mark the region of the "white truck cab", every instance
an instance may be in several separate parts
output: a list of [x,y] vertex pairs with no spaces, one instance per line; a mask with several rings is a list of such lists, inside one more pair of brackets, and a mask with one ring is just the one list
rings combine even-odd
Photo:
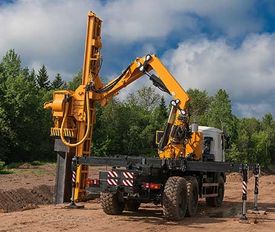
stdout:
[[225,162],[224,145],[224,134],[222,130],[216,128],[204,126],[199,126],[197,130],[203,134],[204,141],[203,146],[204,155],[208,155],[209,153],[209,158],[214,160],[215,161]]

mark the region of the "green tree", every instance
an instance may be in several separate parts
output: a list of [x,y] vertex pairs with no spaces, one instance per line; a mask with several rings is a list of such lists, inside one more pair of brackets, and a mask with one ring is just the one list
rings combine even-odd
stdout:
[[[271,114],[266,114],[261,121],[255,118],[243,118],[238,121],[238,135],[236,141],[238,152],[234,155],[235,159],[237,155],[241,155],[238,159],[239,162],[257,162],[262,165],[267,166],[271,161],[273,152],[275,151],[275,142],[273,142],[275,139],[275,130],[273,118]],[[231,158],[233,152],[231,152],[227,155]]]
[[[230,160],[234,161],[243,162],[248,162],[250,155],[251,150],[253,149],[251,146],[251,134],[249,134],[245,128],[238,127],[238,133],[237,138],[235,142],[232,146],[233,152],[231,150],[231,156],[233,153],[234,158]],[[234,152],[234,150],[235,152],[237,148],[238,149],[238,153],[237,151],[235,155]],[[233,149],[233,145],[238,146],[234,148]],[[230,159],[230,154],[227,154],[229,157]]]
[[50,86],[49,76],[48,76],[46,67],[47,66],[43,65],[42,66],[39,70],[37,75],[36,78],[37,85],[39,89],[43,89],[48,90]]
[[82,80],[82,72],[80,72],[76,74],[73,78],[73,80],[68,82],[67,87],[69,90],[76,90],[77,87],[81,84]]
[[155,116],[157,117],[153,120],[156,122],[160,125],[163,125],[168,119],[168,111],[165,101],[164,97],[162,96],[160,100],[159,106],[157,106],[154,110],[153,114],[157,115]]
[[34,87],[37,91],[36,80],[36,74],[34,69],[33,69],[30,71],[28,67],[25,67],[22,71],[21,73],[24,79],[33,86],[33,89]]
[[211,103],[208,110],[207,115],[208,126],[210,126],[218,128],[222,130],[230,137],[232,142],[236,141],[237,133],[237,119],[232,113],[231,101],[229,97],[229,96],[225,90],[219,89],[221,90],[218,90]]
[[[127,101],[121,102],[114,98],[105,108],[97,108],[97,122],[94,129],[94,140],[93,151],[95,155],[99,155],[106,154],[110,155],[114,154],[137,155],[143,154],[144,155],[149,155],[156,154],[156,150],[153,146],[155,131],[162,128],[164,123],[167,119],[167,111],[164,99],[151,89],[146,89],[142,88],[135,93],[128,96]],[[144,100],[149,98],[150,99],[149,103]]]
[[262,123],[262,128],[265,129],[270,129],[273,125],[272,126],[273,122],[273,117],[271,113],[267,113],[267,115],[266,113],[262,119],[262,121],[261,125]]
[[275,123],[273,119],[273,117],[271,113],[267,113],[267,115],[266,113],[262,119],[261,124],[261,126],[262,130],[267,133],[268,139],[267,143],[266,144],[266,153],[267,153],[269,157],[268,158],[269,160],[274,162],[275,160]]
[[21,71],[21,62],[20,57],[18,54],[14,53],[16,52],[12,49],[8,51],[3,58],[0,67],[0,71],[2,76],[1,79],[2,82],[7,81],[5,80],[9,77],[14,77],[18,76]]
[[7,160],[10,153],[11,152],[12,142],[15,136],[14,132],[12,129],[12,120],[9,113],[10,110],[6,100],[6,93],[8,90],[7,81],[8,79],[12,80],[20,74],[21,66],[21,61],[19,55],[16,54],[14,50],[9,50],[5,55],[2,60],[0,64],[0,139],[0,160]]
[[201,125],[205,125],[207,124],[207,120],[206,116],[209,109],[209,108],[212,98],[207,95],[209,94],[205,91],[206,90],[202,91],[198,89],[189,89],[187,92],[190,97],[189,110],[190,110],[191,120],[193,122],[195,122]]
[[56,75],[54,80],[53,80],[51,85],[52,89],[57,89],[61,88],[64,84],[64,81],[62,79],[60,74],[58,72],[57,75]]
[[151,110],[158,106],[160,104],[161,96],[160,94],[156,93],[155,89],[154,89],[151,87],[145,87],[145,86],[141,88],[136,92],[134,93],[130,93],[127,97],[127,98],[126,102],[131,105],[138,105],[145,109],[146,110]]
[[237,162],[242,162],[244,161],[242,155],[242,154],[239,150],[237,145],[234,143],[233,143],[230,150],[226,153],[226,161]]
[[[21,61],[16,54],[11,55],[9,51],[0,64],[1,68],[0,75],[1,82],[0,87],[1,100],[0,103],[0,134],[1,138],[0,145],[0,158],[7,162],[16,161],[29,161],[35,159],[43,159],[52,154],[50,149],[48,132],[49,130],[49,124],[44,123],[50,120],[50,117],[46,117],[46,113],[49,116],[48,112],[44,111],[41,104],[43,93],[37,91],[33,81],[29,77],[29,72],[27,68],[22,69],[20,65]],[[16,73],[11,73],[12,68],[18,72]],[[47,127],[47,134],[45,131],[44,127]],[[16,67],[13,62],[17,63]],[[45,140],[45,134],[46,134],[47,138]],[[6,56],[10,57],[8,60]],[[43,149],[44,146],[47,149]],[[48,120],[44,121],[45,118]]]
[[34,69],[32,69],[28,77],[28,80],[36,85],[35,81],[36,79],[36,74]]
[[265,166],[266,168],[270,163],[271,161],[268,147],[269,147],[270,142],[269,138],[268,133],[264,131],[260,131],[260,132],[252,134],[251,138],[253,149],[251,153],[250,160],[248,161],[252,162],[256,162],[261,164]]

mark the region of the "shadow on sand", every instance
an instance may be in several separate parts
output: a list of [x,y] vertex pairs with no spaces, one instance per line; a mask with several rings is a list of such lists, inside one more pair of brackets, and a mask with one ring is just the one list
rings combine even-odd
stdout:
[[[171,222],[164,219],[162,213],[162,209],[160,206],[148,205],[142,205],[138,212],[131,212],[127,211],[123,212],[122,216],[122,220],[129,221],[141,221],[145,223],[160,225],[172,225],[170,226],[183,225],[188,226],[196,228],[204,228],[204,226],[200,226],[197,224],[219,223],[224,222],[231,218],[238,220],[241,210],[241,201],[237,202],[228,201],[224,201],[222,207],[216,208],[208,207],[203,201],[199,202],[197,214],[195,217],[187,217],[183,220],[178,222]],[[259,204],[259,207],[263,210],[267,211],[267,213],[275,213],[275,203],[265,203],[263,204]],[[252,202],[248,202],[248,209],[252,209],[253,207]]]

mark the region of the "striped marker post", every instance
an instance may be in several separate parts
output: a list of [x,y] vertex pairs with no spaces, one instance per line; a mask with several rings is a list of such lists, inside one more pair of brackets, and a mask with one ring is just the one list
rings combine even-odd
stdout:
[[249,170],[247,165],[246,164],[242,164],[241,168],[242,178],[243,176],[242,187],[242,212],[240,218],[240,220],[247,220],[246,212],[247,212],[246,206],[247,200],[247,191],[248,175],[248,170]]
[[71,163],[72,173],[72,193],[71,200],[70,204],[65,208],[75,209],[84,208],[84,205],[76,205],[74,199],[76,183],[76,179],[77,163],[77,158],[75,155],[72,159],[72,165]]
[[254,188],[254,205],[253,210],[258,211],[258,202],[259,186],[259,180],[260,172],[260,168],[259,164],[256,164],[254,170],[255,183]]

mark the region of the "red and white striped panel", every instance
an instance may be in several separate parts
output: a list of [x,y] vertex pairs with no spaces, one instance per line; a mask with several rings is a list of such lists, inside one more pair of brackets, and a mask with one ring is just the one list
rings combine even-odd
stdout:
[[108,171],[108,177],[115,178],[119,177],[118,176],[117,172],[115,171]]
[[134,173],[132,172],[123,172],[123,176],[127,179],[134,179]]
[[128,186],[132,187],[133,185],[133,180],[125,179],[127,180],[123,180],[122,182],[124,186]]
[[117,186],[118,184],[118,180],[116,179],[107,179],[107,181],[108,185],[113,186]]

